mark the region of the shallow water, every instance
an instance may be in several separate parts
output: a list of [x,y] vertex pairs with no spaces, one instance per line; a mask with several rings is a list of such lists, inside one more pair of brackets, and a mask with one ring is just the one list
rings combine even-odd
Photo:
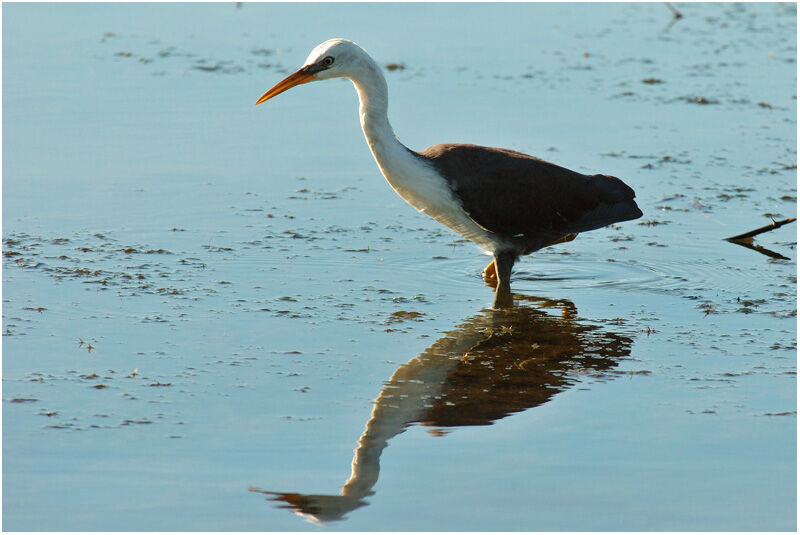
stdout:
[[[3,5],[3,527],[8,530],[309,530],[315,518],[332,530],[794,530],[796,526],[796,230],[794,223],[756,237],[756,243],[786,258],[778,260],[722,239],[796,214],[796,6],[773,4],[676,4],[685,17],[677,21],[663,4],[315,4]],[[618,175],[635,189],[644,218],[582,235],[577,240],[536,253],[518,264],[512,281],[519,308],[505,313],[489,311],[492,295],[479,276],[488,259],[469,243],[404,204],[381,179],[360,133],[353,88],[339,81],[306,85],[253,109],[256,98],[303,61],[313,45],[335,35],[355,39],[381,63],[404,65],[388,72],[394,130],[412,149],[453,140],[514,148],[581,171]]]

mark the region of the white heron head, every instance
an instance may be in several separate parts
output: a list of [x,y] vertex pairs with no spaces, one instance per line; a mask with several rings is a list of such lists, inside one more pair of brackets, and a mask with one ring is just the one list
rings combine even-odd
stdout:
[[297,85],[313,81],[339,77],[354,78],[358,77],[361,71],[380,69],[363,49],[354,42],[344,39],[332,39],[322,43],[313,49],[301,68],[274,86],[258,99],[256,105],[260,104]]

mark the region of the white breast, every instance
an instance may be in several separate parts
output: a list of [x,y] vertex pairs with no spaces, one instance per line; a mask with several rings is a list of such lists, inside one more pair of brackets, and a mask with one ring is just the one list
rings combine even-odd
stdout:
[[465,212],[446,181],[433,167],[419,159],[403,148],[407,155],[402,161],[402,165],[384,166],[376,155],[381,172],[394,190],[405,200],[415,208],[455,231],[466,238],[478,244],[489,252],[494,252],[499,246],[498,237],[479,225]]
[[464,210],[445,180],[433,167],[419,158],[397,139],[388,121],[386,84],[378,66],[367,56],[364,60],[366,67],[352,74],[350,78],[359,94],[360,106],[360,120],[367,143],[382,173],[393,189],[411,205],[489,251],[494,252],[503,246],[498,237],[473,221]]

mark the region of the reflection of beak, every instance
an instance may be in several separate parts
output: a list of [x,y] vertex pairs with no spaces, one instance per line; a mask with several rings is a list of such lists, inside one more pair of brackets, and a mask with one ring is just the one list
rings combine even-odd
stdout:
[[287,90],[293,87],[313,80],[316,76],[315,72],[310,72],[308,67],[303,67],[283,80],[270,89],[265,93],[256,101],[255,105],[258,105]]

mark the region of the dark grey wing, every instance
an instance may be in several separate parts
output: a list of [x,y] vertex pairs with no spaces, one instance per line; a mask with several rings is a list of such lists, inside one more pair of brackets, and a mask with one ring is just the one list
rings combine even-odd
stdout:
[[471,218],[486,229],[505,236],[559,236],[596,229],[616,222],[637,218],[643,215],[634,201],[634,191],[616,177],[601,175],[584,175],[518,152],[503,149],[461,144],[443,144],[428,148],[418,155],[431,163],[443,175]]

